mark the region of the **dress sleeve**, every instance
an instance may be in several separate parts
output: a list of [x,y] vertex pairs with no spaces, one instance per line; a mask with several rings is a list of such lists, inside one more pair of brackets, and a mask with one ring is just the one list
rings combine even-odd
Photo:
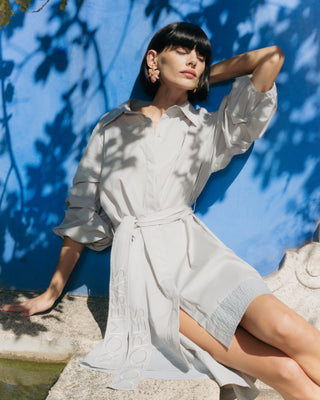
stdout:
[[275,83],[269,91],[265,92],[261,92],[256,89],[251,80],[251,76],[247,75],[239,78],[234,82],[231,92],[223,99],[218,111],[213,114],[215,130],[213,139],[212,172],[218,171],[226,166],[234,155],[242,153],[246,151],[254,141],[262,136],[271,120],[277,108],[277,93]]
[[100,202],[99,187],[103,155],[104,139],[101,130],[102,123],[100,121],[95,128],[80,162],[73,182],[73,186],[69,189],[69,195],[66,201],[67,210],[65,212],[65,217],[61,224],[53,229],[55,233],[62,237],[69,237],[76,241],[84,244],[88,247],[94,250],[100,251],[111,245],[113,237],[112,223],[102,208]]

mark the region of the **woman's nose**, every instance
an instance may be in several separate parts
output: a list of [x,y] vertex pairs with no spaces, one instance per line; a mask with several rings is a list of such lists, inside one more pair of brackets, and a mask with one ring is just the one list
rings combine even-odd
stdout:
[[189,59],[187,64],[194,68],[196,65],[196,60],[194,59]]
[[189,57],[187,61],[187,64],[193,67],[195,67],[197,63],[197,56],[195,52],[193,51],[189,53]]

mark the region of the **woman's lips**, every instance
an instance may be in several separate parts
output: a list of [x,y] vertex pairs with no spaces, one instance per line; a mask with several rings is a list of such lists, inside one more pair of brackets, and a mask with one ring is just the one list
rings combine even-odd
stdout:
[[180,72],[187,77],[187,78],[192,79],[196,77],[196,73],[193,71],[187,70],[182,71]]

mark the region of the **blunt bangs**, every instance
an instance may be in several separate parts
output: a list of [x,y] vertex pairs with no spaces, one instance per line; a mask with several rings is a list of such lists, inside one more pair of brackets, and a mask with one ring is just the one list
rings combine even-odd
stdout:
[[146,56],[149,50],[153,49],[159,53],[168,48],[173,47],[184,47],[190,49],[190,50],[195,49],[201,56],[205,58],[205,70],[199,80],[197,92],[189,91],[188,96],[189,100],[199,101],[204,100],[208,97],[209,91],[209,78],[211,55],[211,45],[209,39],[200,27],[191,23],[185,22],[177,22],[168,25],[158,31],[154,36],[150,42],[141,65],[139,77],[140,82],[143,89],[149,96],[154,97],[159,87],[159,81],[152,83],[150,82],[148,74],[148,66],[146,60]]
[[[154,40],[151,41],[148,50],[153,49],[160,53],[160,52],[169,47],[185,47],[191,50],[195,48],[197,52],[207,60],[210,64],[211,52],[211,46],[209,40],[206,35],[201,28],[196,25],[190,23],[184,22],[174,23],[167,26],[158,32],[159,36],[156,38],[157,34],[155,35]],[[153,46],[151,45],[156,45],[158,49]]]

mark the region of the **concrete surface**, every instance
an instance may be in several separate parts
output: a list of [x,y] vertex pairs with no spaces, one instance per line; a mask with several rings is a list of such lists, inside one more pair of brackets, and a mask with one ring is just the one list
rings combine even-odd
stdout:
[[[48,395],[47,400],[205,400],[219,400],[219,389],[216,383],[210,380],[176,381],[153,380],[149,379],[142,380],[136,391],[118,391],[105,388],[112,377],[106,374],[81,368],[78,362],[102,339],[105,329],[107,314],[107,299],[94,299],[68,296],[64,296],[50,312],[28,318],[20,318],[17,314],[0,312],[0,355],[4,358],[13,358],[43,361],[69,361],[56,384],[52,388]],[[274,294],[301,314],[320,329],[320,316],[318,312],[320,305],[320,243],[316,242],[304,246],[296,251],[291,250],[287,252],[282,266],[277,272],[266,278],[267,282]],[[14,302],[33,297],[34,293],[20,293],[0,290],[1,304]],[[280,400],[281,396],[265,385],[258,381],[258,387],[262,391],[257,400]]]

